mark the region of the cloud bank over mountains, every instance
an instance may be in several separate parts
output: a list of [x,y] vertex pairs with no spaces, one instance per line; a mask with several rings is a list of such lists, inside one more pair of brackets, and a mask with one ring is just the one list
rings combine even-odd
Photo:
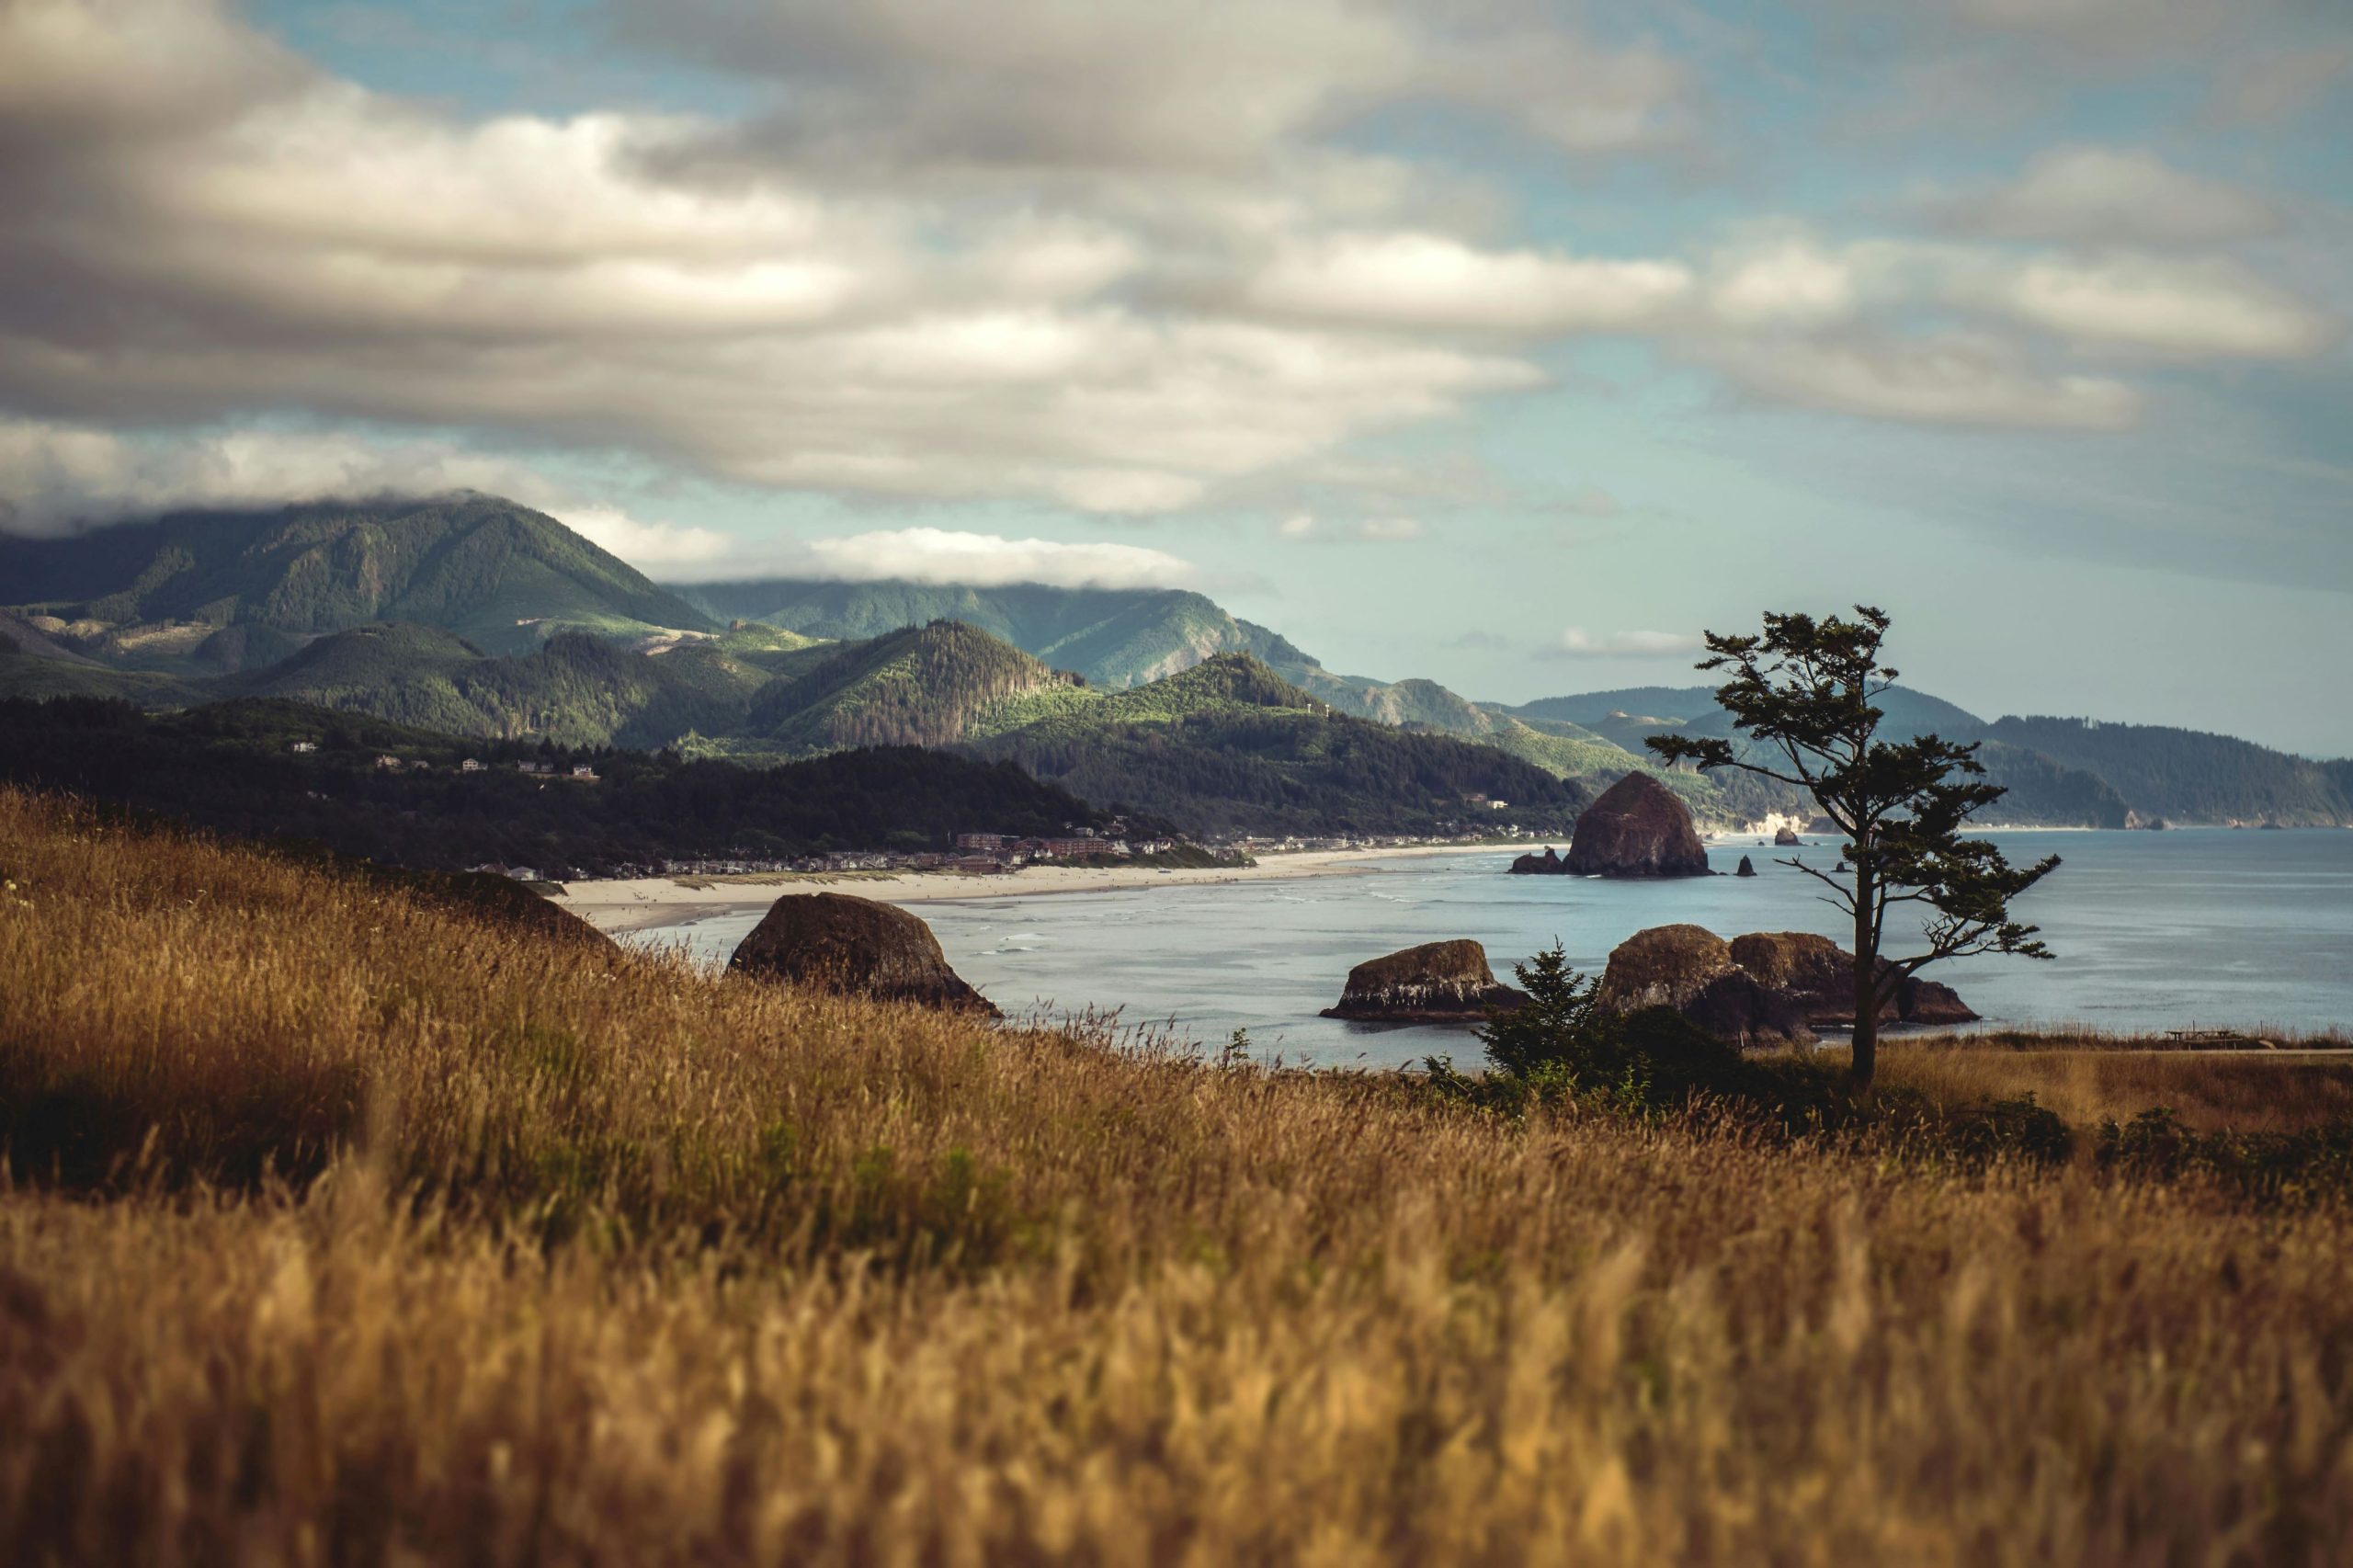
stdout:
[[[728,79],[746,109],[480,113],[370,89],[283,45],[223,0],[4,0],[0,11],[0,485],[19,528],[156,502],[401,482],[516,486],[526,460],[426,453],[383,430],[467,430],[470,451],[615,450],[692,479],[771,491],[930,503],[1015,502],[1109,517],[1153,517],[1215,507],[1356,448],[1552,385],[1554,348],[1585,338],[1631,342],[1749,401],[1932,427],[2117,433],[2147,419],[2156,377],[2316,361],[2342,345],[2340,307],[2273,267],[2262,249],[2295,225],[2292,201],[2136,147],[2069,143],[1917,200],[1915,225],[1860,234],[1766,210],[1655,244],[1511,234],[1508,191],[1397,147],[1396,125],[1473,123],[1540,160],[1645,167],[1653,179],[1703,179],[1722,114],[1700,72],[1644,29],[1590,26],[1540,6],[1016,0],[1000,5],[614,0],[605,15],[620,47]],[[2106,58],[2119,30],[2177,50],[2214,37],[2206,10],[2131,0],[1952,0],[1936,24]],[[643,553],[697,548],[659,533],[631,537]],[[285,418],[331,434],[271,435]]]

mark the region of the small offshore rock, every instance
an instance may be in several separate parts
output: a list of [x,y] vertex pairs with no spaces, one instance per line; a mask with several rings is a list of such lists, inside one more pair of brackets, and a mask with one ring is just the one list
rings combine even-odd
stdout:
[[1490,1009],[1509,1010],[1525,1002],[1525,994],[1495,980],[1482,943],[1457,938],[1409,948],[1355,966],[1348,974],[1340,1003],[1322,1013],[1324,1017],[1365,1021],[1459,1023],[1480,1022]]

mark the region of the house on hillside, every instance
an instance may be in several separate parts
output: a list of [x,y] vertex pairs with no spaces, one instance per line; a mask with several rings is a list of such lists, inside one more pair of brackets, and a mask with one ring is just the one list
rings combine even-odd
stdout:
[[463,773],[473,773],[484,771],[484,765],[478,759],[469,757],[461,760],[459,769]]
[[293,754],[303,755],[315,753],[318,749],[317,744],[310,741],[295,741],[290,748]]
[[402,760],[397,756],[387,754],[377,756],[374,766],[380,770],[397,771],[403,767]]
[[593,782],[597,780],[598,776],[591,765],[580,764],[574,766],[571,770],[571,777],[575,779]]

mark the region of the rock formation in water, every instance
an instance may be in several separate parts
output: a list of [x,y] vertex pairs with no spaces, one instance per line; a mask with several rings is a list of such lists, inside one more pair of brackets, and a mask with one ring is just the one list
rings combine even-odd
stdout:
[[906,1001],[1000,1017],[1000,1011],[952,971],[938,941],[921,918],[892,905],[835,892],[781,896],[731,956],[729,970],[762,978],[885,1001]]
[[1566,872],[1566,864],[1554,849],[1548,846],[1540,857],[1531,853],[1519,856],[1512,863],[1509,869],[1510,874],[1561,874]]
[[1812,1039],[1802,1010],[1775,995],[1733,960],[1728,943],[1700,926],[1682,923],[1643,930],[1612,950],[1596,996],[1600,1007],[1623,1014],[1661,1006],[1674,1010],[1697,1026],[1727,1040],[1774,1042]]
[[1525,1001],[1525,994],[1494,980],[1483,946],[1474,940],[1460,939],[1420,945],[1360,964],[1350,971],[1339,1005],[1323,1011],[1325,1017],[1365,1021],[1454,1023],[1480,1021],[1489,1008],[1508,1009]]
[[1640,772],[1631,773],[1612,786],[1578,815],[1565,865],[1571,874],[1634,878],[1705,875],[1709,873],[1706,853],[1688,807],[1654,778]]
[[[1679,924],[1640,931],[1612,952],[1596,997],[1601,1006],[1620,1013],[1664,1006],[1722,1038],[1760,1042],[1811,1040],[1814,1028],[1851,1028],[1854,1019],[1852,956],[1829,939],[1805,932],[1751,933],[1727,943],[1699,926]],[[1884,1022],[1927,1025],[1971,1022],[1978,1018],[1948,986],[1913,977],[1901,982],[1881,1013]]]
[[1803,841],[1796,831],[1787,826],[1783,826],[1778,829],[1774,836],[1775,846],[1800,846]]
[[1734,875],[1743,878],[1755,878],[1757,874],[1750,857],[1744,855],[1740,859]]

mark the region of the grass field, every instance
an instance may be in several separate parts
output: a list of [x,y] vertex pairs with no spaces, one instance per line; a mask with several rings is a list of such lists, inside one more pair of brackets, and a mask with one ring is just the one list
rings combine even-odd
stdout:
[[[2261,1198],[2201,1179],[2139,1179],[2083,1158],[2051,1165],[1965,1160],[1865,1133],[1795,1137],[1717,1111],[1634,1121],[1565,1109],[1506,1120],[1391,1078],[1231,1071],[700,975],[678,964],[508,931],[247,852],[119,829],[17,793],[0,801],[0,1562],[474,1562],[2210,1563],[2340,1562],[2353,1535],[2353,1210],[2327,1189]],[[2271,1105],[2256,1079],[2117,1080],[2018,1057],[2001,1065],[2097,1107],[2195,1085],[2220,1115]],[[1889,1052],[1887,1074],[1929,1096],[1978,1094],[1967,1053]]]

